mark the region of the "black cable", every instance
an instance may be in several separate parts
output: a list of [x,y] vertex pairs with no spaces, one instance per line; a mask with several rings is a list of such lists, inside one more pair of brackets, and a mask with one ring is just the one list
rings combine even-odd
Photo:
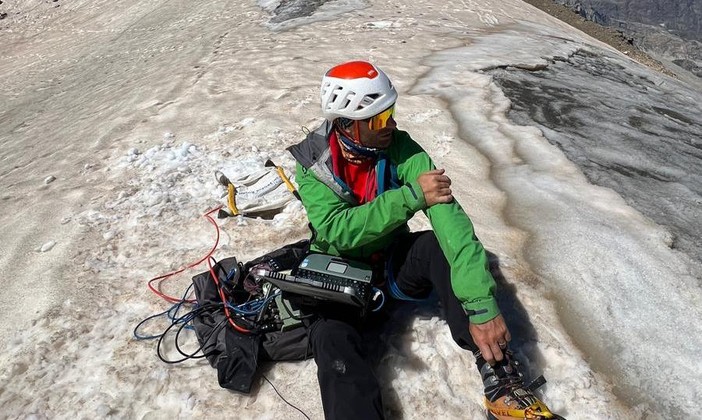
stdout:
[[[183,303],[185,298],[193,285],[191,284],[186,290],[183,300],[174,305],[166,311],[151,316],[141,321],[134,329],[134,335],[139,339],[158,338],[157,347],[157,354],[160,360],[168,364],[174,364],[183,362],[190,359],[200,359],[208,356],[212,353],[205,354],[204,348],[214,334],[219,334],[226,325],[228,321],[237,324],[243,329],[249,330],[253,333],[259,326],[258,319],[252,320],[247,319],[245,315],[233,316],[226,317],[215,325],[207,336],[203,338],[202,343],[194,352],[190,353],[185,352],[179,344],[179,338],[183,329],[192,329],[189,324],[201,313],[213,309],[221,310],[228,303],[222,302],[214,303],[210,303],[203,305],[198,305],[192,310],[179,317],[176,316]],[[166,314],[171,318],[171,323],[160,335],[147,337],[138,335],[137,331],[143,324],[149,320]],[[177,326],[174,341],[174,348],[184,357],[177,360],[169,360],[165,358],[161,351],[166,335]],[[259,318],[271,302],[267,300],[255,316]],[[213,257],[209,257],[214,262],[213,269],[224,270]],[[226,292],[222,284],[219,284],[219,292]],[[198,352],[204,353],[197,356]]]
[[310,420],[310,417],[303,411],[294,405],[289,402],[280,394],[276,388],[272,383],[265,375],[266,374],[262,374],[262,376],[271,386],[279,397],[287,404],[293,408],[298,411],[308,420]]
[[154,339],[158,338],[163,334],[157,335],[153,335],[145,336],[138,333],[139,328],[144,324],[152,319],[168,314],[171,309],[170,308],[162,312],[152,315],[144,319],[137,324],[134,329],[133,332],[134,337],[138,340],[143,340]]
[[[161,349],[163,342],[164,337],[168,334],[168,332],[177,324],[174,322],[166,328],[159,338],[157,345],[157,354],[160,360],[168,364],[173,364],[182,362],[191,358],[186,355],[186,357],[182,359],[173,361],[165,359],[165,358],[161,353]],[[200,307],[183,316],[187,316],[194,312],[201,312]]]
[[[144,319],[137,324],[134,329],[133,332],[134,337],[138,340],[146,340],[159,338],[162,335],[157,335],[143,336],[138,333],[139,328],[143,326],[147,322],[160,316],[165,315],[174,323],[178,312],[183,305],[189,303],[186,300],[187,296],[194,285],[192,283],[186,290],[182,297],[180,301],[172,305],[171,307],[164,311],[150,316]],[[174,311],[172,316],[171,311]]]
[[[162,355],[161,350],[164,338],[168,333],[178,323],[175,322],[168,326],[161,336],[159,338],[157,345],[157,355],[164,363],[171,364],[180,363],[190,359],[197,359],[208,356],[210,354],[204,354],[201,356],[195,356],[195,354],[203,349],[206,344],[214,334],[219,332],[226,324],[228,318],[224,318],[213,327],[212,330],[203,341],[205,344],[202,344],[196,351],[191,354],[187,354],[181,351],[176,341],[176,347],[181,354],[186,357],[178,360],[168,360]],[[195,309],[177,320],[190,316],[193,317],[200,313],[213,307],[218,307],[222,305],[220,304],[211,303]],[[180,332],[182,330],[182,326],[179,329]]]
[[[237,314],[236,313],[232,314],[230,313],[229,319],[239,327],[248,331],[248,332],[244,334],[251,334],[255,332],[257,326],[255,321],[252,321],[245,318],[245,315]],[[247,316],[254,316],[253,314]]]
[[[188,359],[199,359],[204,358],[208,356],[208,354],[205,354],[203,350],[206,344],[209,340],[214,334],[216,328],[218,333],[222,328],[218,323],[203,341],[199,348],[190,354],[185,353],[181,348],[179,344],[179,340],[180,334],[187,325],[187,323],[183,323],[178,329],[175,336],[174,341],[174,345],[177,351]],[[196,356],[197,353],[202,351],[203,355]]]
[[[179,344],[179,338],[180,334],[190,321],[196,317],[195,311],[191,311],[188,315],[192,315],[192,318],[181,325],[176,332],[174,343],[176,350],[187,359],[200,359],[208,356],[212,353],[204,353],[203,349],[205,345],[215,333],[219,333],[226,325],[227,318],[225,318],[213,327],[212,331],[207,336],[203,338],[201,346],[191,354],[185,353],[181,348]],[[219,308],[222,304],[210,304],[205,308],[209,310],[212,306]],[[202,350],[203,355],[196,356],[196,354]]]
[[[184,355],[183,359],[173,360],[167,360],[161,353],[161,348],[163,340],[164,339],[160,338],[157,344],[157,354],[161,361],[168,364],[175,364],[183,362],[192,359],[199,359],[211,355],[212,353],[204,354],[200,356],[195,356],[196,353],[202,351],[205,345],[203,343],[196,351],[191,354],[185,354],[176,343],[176,347],[180,353]],[[206,340],[203,341],[206,343],[214,334],[218,334],[226,325],[226,319],[221,321],[213,327],[212,331],[208,335]],[[163,336],[166,336],[165,332]]]

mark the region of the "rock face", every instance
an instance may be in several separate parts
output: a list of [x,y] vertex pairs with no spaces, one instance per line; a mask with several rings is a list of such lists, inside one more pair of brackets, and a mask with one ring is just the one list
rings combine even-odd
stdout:
[[602,25],[616,28],[629,37],[634,45],[659,59],[681,67],[698,77],[702,77],[702,2],[698,0],[553,0],[557,3],[567,6],[587,19]]
[[698,0],[556,0],[556,2],[568,6],[588,19],[606,26],[616,26],[621,24],[625,26],[630,23],[664,27],[671,33],[684,39],[702,41],[702,3]]

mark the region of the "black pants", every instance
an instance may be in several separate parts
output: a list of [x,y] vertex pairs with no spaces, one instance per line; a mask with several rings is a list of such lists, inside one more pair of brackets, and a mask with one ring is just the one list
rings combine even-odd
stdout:
[[[365,350],[359,329],[358,317],[338,309],[318,312],[318,318],[309,323],[308,330],[311,346],[318,369],[318,377],[325,416],[328,420],[351,419],[384,419],[380,388]],[[427,297],[433,289],[437,294],[442,306],[443,315],[449,326],[453,338],[460,347],[475,352],[477,348],[469,332],[469,321],[451,287],[450,267],[432,231],[413,233],[399,241],[393,253],[393,270],[397,284],[405,295],[417,298]]]

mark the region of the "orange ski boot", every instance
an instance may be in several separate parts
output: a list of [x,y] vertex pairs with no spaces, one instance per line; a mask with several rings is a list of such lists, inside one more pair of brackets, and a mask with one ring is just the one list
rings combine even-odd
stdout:
[[[534,395],[533,391],[545,383],[545,379],[541,376],[527,386],[523,386],[523,378],[518,368],[519,364],[513,357],[512,351],[506,350],[504,359],[493,366],[484,361],[480,370],[485,390],[485,405],[487,409],[487,420],[515,420],[566,419],[551,412],[549,408]],[[483,356],[477,355],[480,361]]]

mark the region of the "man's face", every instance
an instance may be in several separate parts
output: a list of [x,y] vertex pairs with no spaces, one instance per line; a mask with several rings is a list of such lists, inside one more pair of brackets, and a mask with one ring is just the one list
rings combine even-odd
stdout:
[[[384,149],[390,146],[393,137],[393,133],[397,125],[393,117],[395,106],[394,104],[382,112],[374,116],[367,119],[358,121],[349,128],[353,138],[357,138],[363,146],[371,148]],[[358,133],[354,132],[358,129]]]
[[359,138],[362,145],[371,148],[377,148],[384,149],[390,146],[393,137],[393,133],[397,126],[397,125],[393,117],[390,117],[387,121],[385,127],[377,130],[372,130],[367,121],[360,121],[358,125],[359,129]]

